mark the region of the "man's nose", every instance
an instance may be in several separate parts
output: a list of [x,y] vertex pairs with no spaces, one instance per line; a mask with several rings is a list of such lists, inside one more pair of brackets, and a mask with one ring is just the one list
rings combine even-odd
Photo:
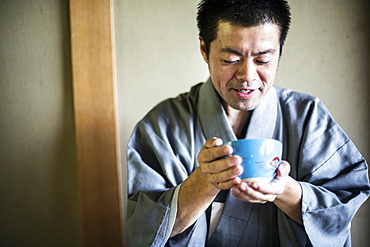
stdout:
[[236,76],[238,80],[241,80],[246,82],[250,82],[254,81],[257,77],[257,65],[252,61],[245,61],[241,63],[238,69]]

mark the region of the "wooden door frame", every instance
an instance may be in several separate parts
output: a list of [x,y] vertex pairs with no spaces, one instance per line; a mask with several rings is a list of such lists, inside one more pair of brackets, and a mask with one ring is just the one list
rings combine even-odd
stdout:
[[72,59],[73,94],[74,100],[75,122],[78,168],[78,179],[83,241],[83,246],[124,246],[124,216],[122,190],[122,180],[117,107],[116,70],[114,32],[114,17],[113,0],[70,0],[71,53]]

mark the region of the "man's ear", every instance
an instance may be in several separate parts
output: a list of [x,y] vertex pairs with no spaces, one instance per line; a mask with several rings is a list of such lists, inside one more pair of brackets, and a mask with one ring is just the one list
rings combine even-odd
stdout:
[[205,62],[208,63],[208,56],[206,46],[201,36],[199,36],[200,48],[201,54]]

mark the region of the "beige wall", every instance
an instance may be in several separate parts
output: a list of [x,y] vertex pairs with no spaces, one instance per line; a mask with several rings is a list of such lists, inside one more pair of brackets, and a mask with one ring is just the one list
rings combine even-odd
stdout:
[[37,0],[33,1],[13,0],[0,0],[0,170],[0,246],[61,246],[82,246],[81,240],[77,180],[77,167],[73,121],[72,88],[71,78],[68,1],[62,0]]
[[[345,1],[341,0],[312,0],[308,1],[290,0],[293,21],[281,62],[276,82],[277,85],[312,94],[321,98],[338,122],[356,144],[365,157],[370,161],[370,131],[368,127],[370,120],[369,107],[370,75],[368,61],[370,60],[369,47],[370,43],[368,14],[370,10],[368,0]],[[189,90],[190,86],[206,79],[208,75],[207,68],[200,56],[198,49],[197,31],[195,22],[197,0],[142,0],[139,5],[136,1],[122,1],[116,4],[117,53],[121,131],[123,147],[126,143],[132,130],[137,121],[143,117],[145,113],[161,100]],[[370,239],[368,233],[370,218],[368,201],[360,210],[352,224],[353,234],[353,246],[368,246]]]

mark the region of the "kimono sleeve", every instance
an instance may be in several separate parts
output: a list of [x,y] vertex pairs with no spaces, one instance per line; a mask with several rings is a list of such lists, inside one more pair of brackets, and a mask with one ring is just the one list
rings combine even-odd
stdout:
[[303,191],[302,198],[302,217],[305,230],[313,246],[343,246],[350,235],[350,223],[359,208],[369,195],[369,190],[368,167],[366,162],[359,152],[343,131],[334,121],[320,101],[317,101],[310,115],[310,120],[307,125],[305,130],[303,142],[302,142],[299,180]]
[[[127,206],[127,242],[128,246],[164,246],[169,238],[175,219],[177,210],[177,199],[179,186],[170,189],[162,193],[146,192],[139,191],[129,198]],[[159,194],[159,198],[154,198]]]
[[129,246],[164,246],[166,243],[172,230],[177,211],[177,197],[180,185],[184,179],[188,176],[179,160],[175,155],[168,136],[161,135],[161,128],[145,121],[141,121],[135,129],[128,145],[127,157],[128,175],[128,185],[127,224],[128,240]]

